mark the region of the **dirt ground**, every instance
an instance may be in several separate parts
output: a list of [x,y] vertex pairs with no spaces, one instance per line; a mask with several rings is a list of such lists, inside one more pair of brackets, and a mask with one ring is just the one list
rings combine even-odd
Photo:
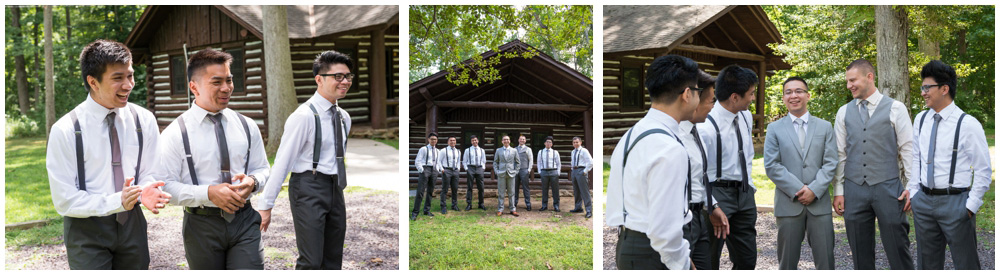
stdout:
[[[758,216],[756,228],[758,233],[757,241],[758,245],[758,256],[756,270],[772,270],[777,269],[778,262],[776,252],[776,244],[777,228],[773,214],[766,212],[758,212]],[[834,219],[835,243],[835,268],[839,270],[848,270],[853,269],[853,263],[843,221]],[[995,237],[993,232],[987,232],[977,231],[978,248],[981,265],[984,270],[995,270]],[[615,258],[615,247],[618,235],[618,228],[603,226],[603,240],[604,270],[616,269]],[[802,252],[798,269],[815,269],[812,259],[812,253],[807,243],[803,241]],[[880,238],[876,237],[877,242],[876,249],[876,269],[889,269],[888,262],[881,244]],[[731,269],[732,265],[728,258],[728,251],[724,248],[719,269],[725,270]],[[946,252],[945,269],[954,269],[950,252]],[[916,261],[916,244],[911,240],[910,252],[912,258]]]
[[[365,189],[358,191],[345,193],[347,220],[348,227],[345,242],[343,270],[399,270],[398,193]],[[149,246],[151,257],[150,269],[159,270],[188,269],[181,240],[182,216],[182,208],[177,206],[169,206],[157,216],[146,211],[149,235]],[[272,220],[267,232],[263,234],[265,261],[265,269],[294,269],[295,261],[298,255],[287,195],[278,198],[272,212]],[[16,269],[43,270],[63,270],[68,269],[65,246],[61,244],[33,246],[6,247],[6,267]]]

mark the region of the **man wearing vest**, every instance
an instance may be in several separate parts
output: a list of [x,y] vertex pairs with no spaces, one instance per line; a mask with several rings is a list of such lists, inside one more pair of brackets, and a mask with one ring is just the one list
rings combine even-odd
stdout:
[[835,173],[833,209],[843,216],[855,270],[869,270],[875,268],[875,220],[877,219],[884,249],[890,266],[894,270],[912,270],[914,265],[909,252],[909,223],[904,212],[909,203],[909,192],[900,181],[900,160],[906,173],[912,172],[913,141],[912,124],[904,104],[880,93],[875,86],[875,69],[868,60],[860,59],[854,61],[847,67],[845,75],[847,87],[855,99],[838,109],[834,127],[837,142],[839,163]]
[[[429,216],[434,216],[430,211],[430,207],[432,200],[433,186],[437,176],[443,169],[438,160],[439,151],[436,147],[438,138],[436,133],[432,132],[427,137],[428,144],[419,149],[414,164],[418,172],[418,186],[413,208],[410,216],[410,220],[416,220],[422,203],[424,203],[423,210],[424,215]],[[426,202],[424,202],[424,195],[426,192]]]
[[518,202],[519,192],[523,191],[523,195],[525,203],[525,207],[526,211],[531,211],[530,194],[530,180],[533,176],[532,168],[534,167],[534,160],[532,150],[529,146],[526,145],[526,138],[524,135],[520,135],[518,142],[520,143],[517,148],[518,156],[520,163],[513,196],[515,206]]
[[733,268],[739,270],[754,270],[757,257],[756,228],[757,213],[754,194],[756,189],[750,174],[754,152],[751,133],[753,118],[748,109],[749,104],[754,101],[758,79],[757,75],[750,70],[733,64],[722,69],[717,76],[715,90],[718,101],[708,115],[708,122],[698,127],[699,134],[705,146],[706,151],[708,183],[713,191],[712,196],[717,202],[709,205],[708,210],[714,213],[716,208],[720,208],[727,218],[723,221],[713,215],[710,221],[716,228],[728,222],[729,232],[728,236],[717,234],[710,235],[711,269],[718,269],[723,245],[727,247]]
[[505,135],[502,138],[502,147],[496,149],[494,154],[493,175],[493,179],[497,180],[498,188],[498,209],[497,216],[501,216],[504,209],[505,200],[511,213],[515,217],[520,216],[516,211],[516,201],[511,202],[511,197],[515,191],[514,186],[514,177],[516,177],[520,163],[516,149],[510,147],[510,137]]
[[544,211],[548,209],[548,201],[550,189],[552,194],[553,204],[553,211],[560,212],[559,205],[559,178],[561,167],[561,161],[559,153],[552,148],[553,144],[553,136],[547,136],[545,142],[545,149],[539,151],[537,157],[538,168],[542,182],[542,207],[537,211]]
[[440,150],[439,155],[439,162],[443,168],[442,177],[441,206],[441,213],[446,214],[447,206],[446,201],[448,197],[448,189],[451,188],[451,200],[452,204],[451,209],[455,211],[459,211],[457,205],[458,187],[461,158],[461,152],[455,147],[456,143],[456,137],[448,137],[448,146]]
[[688,207],[692,171],[685,146],[679,137],[678,122],[690,120],[700,100],[697,78],[698,72],[697,63],[688,58],[675,55],[667,55],[655,58],[647,69],[645,85],[652,103],[648,113],[627,132],[616,146],[611,156],[608,184],[605,224],[619,228],[619,234],[615,253],[617,268],[621,270],[642,269],[659,269],[684,270],[692,268],[689,242],[684,238],[683,227],[694,217]]
[[776,189],[774,197],[774,214],[778,228],[777,245],[777,253],[780,270],[794,270],[798,268],[803,240],[807,235],[817,270],[834,270],[834,237],[832,215],[828,188],[837,165],[836,145],[832,124],[817,117],[811,117],[807,109],[810,97],[806,81],[798,77],[790,77],[783,84],[783,102],[790,114],[769,124],[767,128],[764,150],[764,162],[767,175],[775,183]]
[[350,115],[337,105],[338,101],[345,96],[353,82],[352,62],[349,56],[335,51],[325,51],[316,56],[313,65],[314,78],[318,89],[305,103],[300,105],[286,120],[280,144],[272,166],[271,175],[263,189],[258,210],[262,219],[260,230],[266,231],[270,222],[271,212],[287,174],[291,172],[288,191],[299,256],[296,263],[295,269],[341,269],[346,228],[346,214],[343,190],[346,186],[346,173],[344,163],[346,141],[351,125]]
[[571,168],[570,177],[573,184],[575,207],[568,212],[574,213],[585,212],[585,218],[592,218],[592,204],[589,183],[589,173],[592,168],[592,159],[588,150],[582,146],[582,138],[576,136],[572,138],[572,142],[574,149],[571,153]]
[[916,234],[918,267],[922,270],[943,269],[946,244],[950,249],[955,268],[968,270],[981,269],[977,248],[975,215],[983,203],[982,197],[989,189],[992,173],[988,146],[982,126],[977,119],[964,113],[953,101],[957,92],[957,75],[952,67],[938,60],[934,60],[923,66],[921,73],[922,82],[921,93],[929,109],[916,115],[914,128],[918,129],[914,135],[916,156],[912,164],[918,166],[909,176],[908,189],[910,193]]
[[164,130],[158,148],[160,156],[160,169],[157,176],[166,182],[164,189],[174,195],[177,204],[184,206],[183,240],[187,262],[191,269],[263,269],[263,248],[261,244],[261,216],[252,208],[248,198],[254,193],[259,192],[269,173],[269,166],[258,125],[250,119],[228,108],[233,89],[232,75],[230,71],[231,55],[214,49],[204,49],[191,56],[187,68],[190,89],[195,96],[194,104]]
[[[684,235],[691,248],[691,259],[694,266],[701,271],[710,269],[710,259],[711,255],[709,234],[717,232],[723,233],[729,226],[715,230],[709,226],[709,216],[704,209],[710,197],[706,188],[707,176],[705,171],[706,157],[702,140],[698,133],[696,125],[705,122],[708,112],[714,107],[714,92],[715,78],[699,69],[698,80],[698,87],[703,90],[699,95],[699,103],[692,116],[689,120],[681,121],[678,127],[678,135],[683,143],[691,163],[691,194],[688,205],[692,215],[691,221],[684,225]],[[716,208],[712,214],[725,219],[725,215],[721,209]]]
[[472,145],[465,150],[463,154],[462,163],[463,167],[467,173],[467,193],[466,200],[467,204],[465,211],[470,211],[472,207],[473,181],[476,185],[478,190],[478,209],[485,210],[483,193],[484,191],[484,169],[486,160],[485,156],[485,152],[478,144],[478,136],[472,135],[470,139]]
[[64,242],[70,269],[148,269],[150,261],[147,233],[147,223],[138,204],[139,201],[155,214],[169,202],[170,195],[159,190],[165,184],[156,180],[152,173],[157,161],[155,150],[159,135],[156,120],[151,112],[127,101],[134,84],[131,53],[122,43],[105,40],[98,40],[84,47],[79,58],[82,77],[88,92],[87,99],[61,118],[52,126],[46,149],[46,164],[52,200],[56,210],[64,219]]

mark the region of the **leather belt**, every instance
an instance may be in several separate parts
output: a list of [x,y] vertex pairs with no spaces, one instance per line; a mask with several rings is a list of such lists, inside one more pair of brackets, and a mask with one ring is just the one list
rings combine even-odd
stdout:
[[542,169],[542,171],[556,171],[559,169],[554,168],[552,169]]
[[698,202],[700,203],[689,203],[689,209],[693,211],[699,211],[703,209],[704,207],[704,203],[702,202]]
[[956,188],[936,189],[932,189],[921,185],[921,192],[930,195],[955,195],[960,194],[964,192],[969,191],[969,188]]

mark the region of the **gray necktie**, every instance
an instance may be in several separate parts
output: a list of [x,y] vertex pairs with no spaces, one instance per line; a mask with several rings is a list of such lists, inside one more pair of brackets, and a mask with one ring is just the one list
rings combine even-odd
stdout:
[[[220,179],[222,183],[231,183],[232,175],[230,171],[230,162],[227,141],[221,121],[222,114],[221,112],[213,115],[209,113],[208,118],[213,122],[219,147],[221,159],[221,164]],[[226,221],[228,223],[234,219],[234,214],[223,212],[222,216]]]
[[860,104],[861,112],[861,118],[863,123],[867,123],[867,121],[870,117],[869,111],[867,105],[868,105],[868,101],[866,100],[862,100],[860,101],[861,105]]
[[742,181],[743,185],[742,190],[746,192],[746,189],[749,184],[749,174],[747,170],[747,162],[746,157],[744,153],[743,140],[742,134],[737,123],[739,116],[735,116],[733,122],[733,127],[736,133],[738,145],[738,154],[740,167],[742,175]]
[[934,160],[936,145],[937,128],[942,118],[939,114],[935,114],[933,118],[934,118],[934,123],[931,132],[929,150],[927,162],[928,166],[926,175],[929,188],[935,188],[934,179]]
[[[109,125],[110,142],[112,154],[113,182],[116,193],[122,191],[124,182],[124,178],[122,166],[121,154],[121,150],[118,135],[115,124],[116,112],[111,112],[107,115],[106,120]],[[128,219],[128,211],[123,212],[116,213],[116,221],[120,224],[124,224]]]
[[345,137],[344,132],[342,114],[338,109],[337,104],[330,108],[333,113],[333,123],[335,142],[336,163],[338,170],[338,184],[341,189],[346,188],[346,167],[344,158],[345,156],[345,149],[346,141],[339,140]]
[[805,146],[804,147],[805,136],[804,121],[800,118],[796,118],[795,122],[797,129],[798,140],[800,145],[800,150],[804,150]]

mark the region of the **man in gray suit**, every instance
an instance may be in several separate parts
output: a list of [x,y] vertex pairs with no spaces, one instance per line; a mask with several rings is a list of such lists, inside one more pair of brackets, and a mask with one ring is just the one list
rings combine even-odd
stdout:
[[808,234],[816,269],[823,270],[834,270],[834,245],[832,215],[828,187],[832,181],[837,164],[837,150],[832,124],[819,118],[810,116],[807,105],[810,98],[806,81],[798,77],[791,77],[784,82],[782,99],[790,114],[770,124],[767,128],[764,150],[764,158],[766,173],[775,184],[777,191],[774,196],[774,214],[778,226],[777,251],[780,270],[796,270],[799,262],[802,240]]
[[504,205],[505,197],[510,209],[512,215],[516,217],[520,215],[516,211],[516,201],[511,202],[511,197],[514,192],[514,178],[517,174],[520,161],[517,156],[517,150],[509,146],[510,142],[509,136],[502,136],[503,147],[496,149],[494,153],[493,175],[493,179],[498,179],[498,209],[497,216],[501,216],[504,209]]
[[516,180],[515,189],[513,197],[514,205],[518,204],[518,193],[523,190],[523,195],[525,203],[525,208],[527,211],[531,211],[530,194],[530,190],[529,186],[531,177],[533,178],[532,168],[534,165],[534,161],[532,149],[526,145],[526,138],[524,135],[520,135],[519,140],[519,145],[516,149],[518,153],[519,165],[519,171]]

